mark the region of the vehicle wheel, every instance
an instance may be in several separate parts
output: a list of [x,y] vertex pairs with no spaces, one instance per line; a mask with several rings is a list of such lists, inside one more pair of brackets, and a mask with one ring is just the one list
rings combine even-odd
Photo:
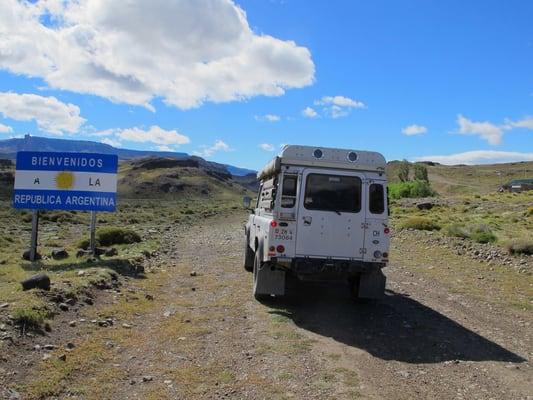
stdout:
[[264,263],[261,261],[260,256],[259,250],[258,249],[255,253],[253,267],[253,294],[255,299],[258,300],[263,300],[269,297],[268,295],[261,293],[258,292],[260,275],[259,272],[260,269],[263,268]]
[[244,258],[243,262],[244,268],[246,271],[251,272],[253,271],[254,261],[254,252],[249,246],[248,242],[248,238],[246,238],[244,252],[243,258]]

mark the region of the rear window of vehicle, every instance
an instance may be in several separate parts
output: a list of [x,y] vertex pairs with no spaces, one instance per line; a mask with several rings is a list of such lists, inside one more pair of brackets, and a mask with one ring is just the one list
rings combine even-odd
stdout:
[[371,184],[369,187],[369,209],[371,213],[376,214],[382,214],[385,209],[385,203],[384,190],[383,185],[379,184]]
[[305,209],[314,210],[341,212],[349,212],[356,213],[360,211],[361,207],[361,187],[362,183],[360,178],[352,176],[333,175],[321,174],[309,174],[307,177],[305,190],[304,205]]
[[288,175],[284,177],[282,187],[282,191],[281,208],[291,208],[295,206],[296,198],[297,176]]

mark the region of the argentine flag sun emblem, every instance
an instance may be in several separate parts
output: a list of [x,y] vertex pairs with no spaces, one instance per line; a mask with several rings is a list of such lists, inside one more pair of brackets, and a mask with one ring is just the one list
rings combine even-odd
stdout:
[[71,189],[74,185],[75,180],[74,175],[72,172],[68,171],[60,171],[62,172],[58,172],[55,178],[56,187],[59,189],[68,190],[66,189]]

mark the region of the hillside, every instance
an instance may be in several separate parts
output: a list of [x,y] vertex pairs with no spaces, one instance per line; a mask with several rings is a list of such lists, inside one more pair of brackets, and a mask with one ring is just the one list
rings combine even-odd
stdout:
[[194,159],[204,163],[208,163],[219,169],[224,169],[233,175],[238,176],[243,176],[251,173],[255,173],[255,171],[230,165],[220,164],[204,160],[200,157],[192,156],[186,153],[180,152],[155,151],[147,150],[136,150],[117,148],[103,143],[84,140],[56,139],[26,135],[24,138],[15,138],[4,140],[0,140],[0,159],[15,160],[17,151],[41,151],[94,153],[109,154],[116,154],[120,160],[132,160],[147,157],[161,157],[177,159]]
[[[511,163],[480,165],[460,165],[450,166],[433,163],[424,163],[428,170],[428,175],[432,186],[440,195],[481,194],[495,192],[500,185],[515,179],[529,178],[533,177],[533,162],[515,162]],[[391,182],[399,182],[398,175],[399,161],[392,161],[388,163],[387,170],[388,177]]]

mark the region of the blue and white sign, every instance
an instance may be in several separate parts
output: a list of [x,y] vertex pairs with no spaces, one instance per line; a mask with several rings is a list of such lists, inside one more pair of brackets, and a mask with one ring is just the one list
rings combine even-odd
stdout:
[[116,211],[116,201],[118,157],[115,155],[84,153],[35,152],[19,151],[17,157],[13,203],[15,208],[36,209],[51,209],[97,211]]

